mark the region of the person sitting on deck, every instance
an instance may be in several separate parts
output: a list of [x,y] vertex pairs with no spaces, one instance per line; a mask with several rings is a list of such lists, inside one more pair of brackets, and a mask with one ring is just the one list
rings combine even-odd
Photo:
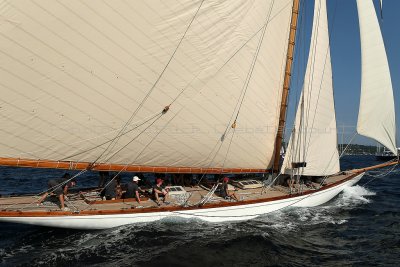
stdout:
[[162,187],[163,181],[163,179],[159,178],[156,180],[156,184],[153,187],[153,193],[156,200],[157,205],[159,206],[161,205],[160,202],[159,197],[161,196],[165,197],[164,198],[163,202],[167,204],[168,203],[166,200],[168,196],[168,191]]
[[105,197],[106,200],[114,200],[120,197],[120,193],[119,195],[120,189],[119,191],[120,185],[120,177],[121,176],[117,175],[105,186],[101,193],[101,198]]
[[143,192],[142,191],[139,187],[138,184],[141,179],[137,176],[134,176],[132,181],[128,182],[126,185],[126,191],[122,196],[123,199],[132,198],[136,198],[137,201],[140,205],[141,203],[140,197],[139,195],[139,191]]
[[234,192],[230,192],[228,189],[228,185],[229,179],[228,177],[224,177],[223,180],[222,186],[220,192],[221,197],[225,198],[226,199],[230,198],[235,200],[238,201],[240,201],[239,200]]
[[69,173],[65,173],[62,177],[63,178],[54,179],[50,179],[48,182],[48,188],[49,188],[48,192],[44,193],[41,197],[38,202],[39,206],[46,198],[50,193],[57,195],[60,202],[60,208],[63,210],[69,210],[65,207],[64,202],[67,198],[68,189],[75,186],[76,184],[76,180],[74,179],[70,180],[71,178],[70,174]]

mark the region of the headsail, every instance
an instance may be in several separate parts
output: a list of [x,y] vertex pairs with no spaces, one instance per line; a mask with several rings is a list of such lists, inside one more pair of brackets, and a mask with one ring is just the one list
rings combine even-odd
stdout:
[[306,167],[300,167],[299,174],[316,176],[334,174],[340,170],[339,163],[339,158],[337,148],[337,135],[332,80],[332,75],[330,51],[328,26],[326,6],[326,0],[315,0],[314,17],[310,48],[304,84],[297,111],[294,128],[288,145],[286,154],[282,168],[282,172],[287,173],[292,173],[292,163],[306,162]]
[[[25,1],[1,1],[0,12],[2,19],[0,26],[0,84],[1,102],[0,157],[16,162],[18,158],[88,162],[98,161],[113,164],[131,164],[145,166],[162,166],[208,168],[268,168],[271,164],[278,121],[292,4],[292,0],[274,1],[195,1],[191,0],[175,1],[62,1],[45,2]],[[237,103],[241,103],[235,136],[230,130],[225,136],[225,142],[221,144],[223,133],[233,123],[232,118],[238,112]],[[138,111],[117,140],[103,155],[101,154],[136,110]],[[159,113],[172,102],[169,111],[163,115]]]
[[388,63],[383,40],[381,33],[374,6],[372,0],[357,0],[357,5],[359,17],[361,46],[362,66],[361,95],[358,119],[357,130],[359,134],[372,138],[379,142],[397,155],[396,139],[395,111],[392,85]]

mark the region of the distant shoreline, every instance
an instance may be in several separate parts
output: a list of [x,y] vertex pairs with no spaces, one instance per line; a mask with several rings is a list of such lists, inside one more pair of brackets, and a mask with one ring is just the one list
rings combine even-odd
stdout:
[[338,149],[340,154],[341,154],[343,149],[347,147],[346,151],[345,151],[344,155],[375,155],[377,152],[377,148],[376,146],[372,146],[355,144],[338,144]]

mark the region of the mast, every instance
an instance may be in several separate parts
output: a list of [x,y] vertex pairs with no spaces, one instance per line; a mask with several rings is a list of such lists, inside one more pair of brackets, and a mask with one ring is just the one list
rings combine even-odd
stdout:
[[289,37],[288,47],[287,52],[287,57],[285,69],[283,88],[282,95],[280,111],[279,123],[275,143],[273,170],[276,173],[279,169],[280,152],[282,147],[283,135],[285,126],[286,118],[288,96],[289,94],[290,82],[293,59],[298,18],[299,8],[299,4],[300,0],[294,0],[293,2],[291,22]]

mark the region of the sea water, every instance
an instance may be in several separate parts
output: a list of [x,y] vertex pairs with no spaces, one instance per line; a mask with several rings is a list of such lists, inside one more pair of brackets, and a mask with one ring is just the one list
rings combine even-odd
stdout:
[[[248,221],[231,223],[207,223],[195,220],[171,219],[149,224],[140,224],[99,231],[83,231],[48,228],[0,223],[0,266],[168,266],[358,266],[400,266],[400,210],[399,206],[400,174],[399,169],[393,169],[387,176],[381,177],[381,172],[374,172],[366,176],[356,185],[347,189],[333,200],[322,206],[311,208],[289,208]],[[63,171],[7,168],[0,168],[0,194],[16,192],[39,192],[46,188],[47,180],[61,175]],[[372,156],[347,156],[342,159],[342,169],[366,166],[377,163]],[[97,174],[88,174],[79,181],[81,186],[97,185]]]

